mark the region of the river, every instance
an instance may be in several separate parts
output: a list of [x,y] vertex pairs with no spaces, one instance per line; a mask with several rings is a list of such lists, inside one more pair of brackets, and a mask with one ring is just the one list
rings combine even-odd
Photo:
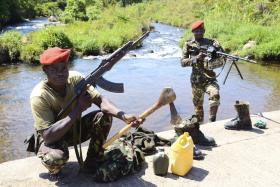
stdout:
[[[175,90],[177,97],[175,104],[181,116],[185,117],[193,114],[193,109],[190,83],[189,78],[191,72],[191,68],[181,68],[180,63],[181,50],[178,46],[178,42],[184,31],[185,30],[161,24],[155,24],[156,32],[151,33],[145,40],[142,48],[131,52],[137,56],[128,55],[123,59],[109,72],[104,77],[115,82],[123,82],[125,86],[125,93],[121,94],[111,93],[98,88],[101,93],[106,96],[117,105],[124,110],[129,113],[139,114],[154,103],[159,96],[160,92],[163,87],[170,86]],[[22,64],[16,65],[0,66],[0,163],[32,155],[25,151],[26,146],[23,143],[25,137],[31,133],[33,129],[33,121],[30,108],[29,100],[29,96],[32,89],[37,83],[45,78],[40,66],[33,66]],[[222,81],[225,75],[225,70],[218,79],[220,84],[221,92],[221,105],[218,114],[218,119],[233,118],[236,114],[233,105],[236,99],[245,100],[250,102],[250,110],[252,114],[259,112],[275,110],[279,110],[280,102],[280,78],[279,74],[280,66],[274,65],[264,66],[259,64],[239,63],[240,69],[244,76],[244,80],[240,79],[234,68],[230,74],[226,84],[222,86]],[[149,117],[143,126],[156,132],[171,129],[169,107],[164,106]],[[100,63],[101,56],[96,58],[80,59],[75,59],[70,65],[70,69],[79,71],[85,75],[89,73]],[[38,29],[40,25],[45,23],[34,23],[36,24],[24,25],[24,33]],[[111,134],[115,133],[125,125],[119,120],[115,120],[112,129]],[[208,114],[208,106],[207,97],[205,97],[205,101],[206,117]],[[20,30],[21,26],[17,26],[9,29]],[[92,107],[87,112],[96,108]],[[154,50],[152,54],[150,50]]]

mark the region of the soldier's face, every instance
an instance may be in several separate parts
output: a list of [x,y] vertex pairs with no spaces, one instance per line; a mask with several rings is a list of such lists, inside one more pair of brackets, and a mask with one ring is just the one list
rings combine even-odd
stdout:
[[52,83],[53,85],[62,86],[60,85],[64,85],[68,82],[67,81],[69,74],[67,63],[63,62],[62,62],[54,64],[50,65],[48,65],[43,67],[44,72],[46,73],[48,78],[48,82]]
[[205,31],[205,29],[201,28],[202,29],[197,29],[193,31],[192,31],[194,35],[194,38],[197,40],[199,40],[203,38]]

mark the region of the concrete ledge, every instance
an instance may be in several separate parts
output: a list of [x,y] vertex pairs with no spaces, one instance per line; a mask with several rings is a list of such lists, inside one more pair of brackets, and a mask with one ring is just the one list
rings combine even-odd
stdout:
[[[89,175],[78,173],[78,166],[73,149],[70,152],[70,158],[69,163],[65,166],[60,179],[52,179],[45,168],[41,164],[39,159],[35,157],[31,157],[23,159],[7,162],[0,164],[0,186],[37,186],[105,186],[163,186],[243,186],[280,186],[280,180],[279,176],[280,170],[280,124],[267,119],[267,129],[262,130],[255,128],[250,131],[233,131],[225,130],[223,126],[226,120],[204,125],[201,128],[204,133],[209,135],[215,137],[218,146],[213,148],[201,147],[205,155],[205,159],[201,161],[195,161],[192,169],[185,177],[179,177],[174,175],[169,172],[166,177],[160,177],[153,174],[152,165],[152,156],[146,157],[147,164],[145,164],[143,169],[139,173],[121,179],[115,182],[105,184],[95,183]],[[280,123],[280,111],[266,112],[262,115]],[[173,137],[173,131],[160,132],[159,135],[166,137]],[[260,117],[252,116],[253,122]],[[169,148],[165,147],[166,151],[169,152]],[[87,147],[84,147],[85,154]]]

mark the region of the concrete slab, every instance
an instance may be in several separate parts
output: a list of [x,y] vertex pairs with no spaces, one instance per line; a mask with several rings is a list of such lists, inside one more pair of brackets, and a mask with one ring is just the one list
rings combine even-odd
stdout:
[[[115,182],[105,184],[95,183],[89,175],[78,173],[78,166],[73,149],[70,153],[70,160],[64,169],[61,178],[57,179],[52,179],[45,168],[41,164],[39,159],[35,157],[31,157],[23,159],[7,162],[0,164],[0,186],[70,186],[134,186],[134,187],[141,186],[236,186],[280,186],[280,180],[279,176],[280,170],[280,124],[276,121],[280,122],[280,111],[266,112],[262,114],[272,120],[267,120],[267,129],[262,130],[255,128],[250,131],[232,131],[223,129],[223,125],[227,120],[217,122],[200,126],[202,131],[209,135],[215,137],[218,146],[213,148],[201,147],[205,155],[205,159],[201,161],[195,161],[192,169],[186,176],[182,177],[174,175],[169,172],[166,177],[160,177],[153,174],[152,165],[152,156],[146,157],[147,164],[145,164],[143,169],[138,173],[121,179]],[[174,131],[165,131],[158,134],[167,138],[173,136]],[[253,122],[260,117],[252,116]],[[166,146],[166,152],[171,151]],[[86,152],[86,147],[84,147],[84,152]]]

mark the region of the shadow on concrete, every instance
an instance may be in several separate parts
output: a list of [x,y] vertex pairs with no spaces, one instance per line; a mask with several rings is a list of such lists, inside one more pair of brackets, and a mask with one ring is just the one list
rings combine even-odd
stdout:
[[204,180],[204,179],[209,173],[210,172],[206,170],[201,168],[196,167],[192,167],[191,171],[187,174],[184,178],[196,181],[199,181],[197,182]]
[[249,130],[241,130],[243,129],[239,130],[232,130],[226,129],[224,130],[231,131],[236,131],[237,132],[242,131],[251,132],[259,134],[264,134],[264,131],[258,128],[253,128]]
[[52,182],[57,186],[61,186],[75,187],[77,186],[82,187],[93,186],[97,187],[102,186],[112,186],[116,187],[121,186],[143,186],[156,187],[156,185],[141,178],[141,176],[145,174],[145,170],[148,168],[148,164],[144,163],[142,168],[138,173],[123,177],[116,181],[108,183],[98,183],[93,180],[93,175],[80,172],[79,171],[79,164],[76,162],[68,162],[59,174],[53,175],[52,175],[48,173],[43,173],[39,174],[40,178],[48,180]]
[[254,128],[252,128],[252,129],[248,131],[253,132],[259,134],[264,134],[264,131],[260,129]]
[[172,179],[177,180],[182,177],[186,179],[192,180],[200,182],[200,181],[204,180],[204,179],[209,173],[210,172],[206,170],[201,168],[195,167],[193,166],[192,168],[187,175],[183,176],[179,176],[171,173],[169,173],[165,176],[163,177]]
[[212,151],[214,147],[215,148],[219,146],[220,145],[212,146],[206,146],[196,145],[196,147],[202,150]]

